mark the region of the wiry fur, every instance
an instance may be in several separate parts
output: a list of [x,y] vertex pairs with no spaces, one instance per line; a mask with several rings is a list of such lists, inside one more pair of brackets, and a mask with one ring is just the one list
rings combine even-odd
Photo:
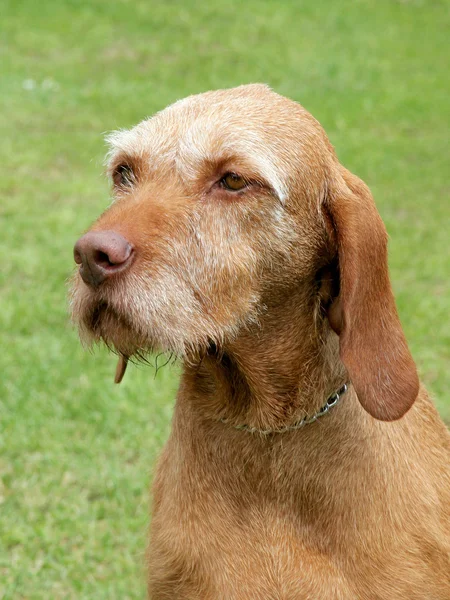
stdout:
[[[398,320],[387,271],[386,234],[367,187],[339,164],[322,128],[302,107],[258,84],[203,94],[182,100],[131,130],[110,135],[109,167],[112,173],[123,162],[133,168],[132,180],[116,191],[116,200],[94,225],[93,230],[116,230],[132,244],[136,255],[130,268],[91,290],[76,274],[72,294],[73,314],[84,340],[102,340],[125,356],[140,355],[154,348],[171,351],[182,357],[184,368],[170,436],[159,463],[155,480],[152,531],[149,553],[149,595],[154,600],[353,600],[448,600],[450,596],[450,443],[448,434],[423,388],[419,389],[416,371]],[[243,423],[262,429],[281,427],[315,411],[350,377],[352,384],[344,398],[325,418],[296,432],[255,436],[232,427]],[[230,170],[252,182],[238,194],[224,190],[217,182]]]

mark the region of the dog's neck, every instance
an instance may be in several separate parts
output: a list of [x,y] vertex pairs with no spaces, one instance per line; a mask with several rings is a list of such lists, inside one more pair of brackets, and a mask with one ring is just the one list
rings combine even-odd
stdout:
[[245,423],[256,428],[279,428],[318,411],[324,404],[327,398],[346,382],[346,374],[338,355],[338,340],[336,335],[331,331],[325,318],[319,314],[316,299],[302,296],[301,292],[297,292],[276,305],[268,306],[258,325],[249,326],[234,340],[218,351],[215,346],[198,364],[184,367],[183,387],[198,410],[207,418],[224,419],[233,424]]

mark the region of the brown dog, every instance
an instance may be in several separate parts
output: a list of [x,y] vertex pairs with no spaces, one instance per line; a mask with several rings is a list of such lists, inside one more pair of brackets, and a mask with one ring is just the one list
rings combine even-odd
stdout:
[[121,355],[117,377],[120,381],[128,358],[158,348],[178,354],[184,366],[170,437],[157,469],[149,563],[149,593],[152,600],[376,600],[450,600],[450,437],[419,381],[398,318],[388,277],[386,232],[366,185],[340,165],[320,124],[300,106],[259,84],[202,94],[182,100],[131,130],[111,135],[110,169],[117,199],[75,246],[75,261],[81,265],[73,287],[73,315],[85,340],[103,340]]

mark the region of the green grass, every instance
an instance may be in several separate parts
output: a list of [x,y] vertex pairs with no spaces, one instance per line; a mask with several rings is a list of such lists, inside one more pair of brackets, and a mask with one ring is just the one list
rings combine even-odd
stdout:
[[278,0],[218,3],[126,0],[3,1],[1,15],[0,149],[2,160],[0,191],[0,599],[112,599],[143,598],[145,586],[144,557],[148,519],[148,488],[152,467],[168,432],[178,372],[165,368],[155,378],[152,369],[130,368],[122,387],[113,386],[114,359],[102,350],[93,355],[83,351],[68,321],[65,282],[72,269],[72,243],[108,203],[108,186],[102,175],[103,132],[133,124],[176,99],[203,90],[261,80],[301,102],[323,123],[343,163],[366,180],[372,189],[391,236],[390,255],[392,277],[402,321],[420,371],[444,418],[450,419],[450,292],[449,209],[447,191],[448,72],[446,62],[448,24],[446,2],[437,0],[310,1]]

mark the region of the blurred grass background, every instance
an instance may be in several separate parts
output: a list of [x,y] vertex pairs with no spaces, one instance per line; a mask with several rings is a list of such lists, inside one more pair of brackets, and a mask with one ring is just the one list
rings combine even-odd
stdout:
[[444,418],[450,419],[450,282],[448,171],[449,82],[447,65],[448,5],[441,0],[323,0],[319,2],[280,0],[198,3],[193,1],[69,0],[2,0],[0,7],[0,109],[2,170],[0,189],[0,599],[142,599],[145,587],[144,565],[150,472],[168,432],[177,380],[177,369],[163,368],[155,378],[152,369],[131,367],[121,387],[112,385],[115,360],[105,352],[84,353],[68,321],[65,282],[73,268],[72,247],[78,236],[109,203],[108,185],[102,173],[103,132],[132,125],[180,97],[212,88],[262,81],[302,103],[323,123],[343,163],[369,183],[391,236],[390,265],[401,318],[420,371]]

